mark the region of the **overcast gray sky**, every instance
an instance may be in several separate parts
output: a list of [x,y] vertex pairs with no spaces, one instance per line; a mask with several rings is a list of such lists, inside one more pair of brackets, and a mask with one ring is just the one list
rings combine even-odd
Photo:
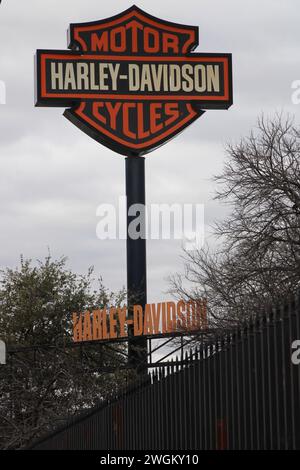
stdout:
[[[34,108],[34,85],[33,58],[36,49],[67,49],[66,33],[69,23],[93,21],[114,15],[131,6],[132,2],[120,0],[3,0],[0,9],[0,79],[7,84],[7,105],[0,105],[0,212],[1,220],[0,243],[0,267],[18,265],[20,254],[35,259],[44,257],[49,247],[54,256],[68,255],[70,267],[79,273],[84,273],[90,265],[95,265],[95,274],[103,276],[105,284],[113,290],[125,285],[125,241],[101,241],[96,238],[96,207],[102,203],[116,203],[119,196],[124,195],[124,158],[105,148],[81,132],[62,116],[62,108]],[[261,111],[271,115],[277,111],[291,112],[299,122],[300,105],[291,105],[291,82],[300,78],[300,8],[298,0],[183,0],[153,0],[134,2],[141,8],[153,15],[174,22],[199,26],[199,52],[231,52],[233,56],[233,75],[234,105],[227,111],[209,111],[171,142],[146,157],[147,185],[147,203],[205,203],[206,225],[223,216],[225,209],[213,200],[214,185],[210,180],[214,174],[220,172],[224,161],[224,145],[249,133]],[[167,276],[182,269],[180,241],[148,241],[148,301],[157,301],[166,299]]]

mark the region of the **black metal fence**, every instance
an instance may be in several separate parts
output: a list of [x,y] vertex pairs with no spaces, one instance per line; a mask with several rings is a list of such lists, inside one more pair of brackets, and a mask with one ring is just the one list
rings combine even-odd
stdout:
[[294,365],[291,360],[293,340],[300,339],[299,318],[299,297],[297,296],[287,304],[259,317],[246,325],[189,352],[182,363],[173,363],[150,374],[148,378],[135,386],[120,393],[118,397],[70,421],[68,425],[35,444],[33,449],[164,450],[244,449],[300,449],[300,365]]

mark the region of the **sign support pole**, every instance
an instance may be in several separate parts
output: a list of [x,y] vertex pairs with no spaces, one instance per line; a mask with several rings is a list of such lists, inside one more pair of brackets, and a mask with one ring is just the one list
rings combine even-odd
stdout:
[[[129,320],[133,319],[133,305],[140,305],[144,308],[147,302],[146,252],[146,228],[145,195],[145,157],[134,156],[125,158],[126,172],[127,219],[127,285],[129,313]],[[147,339],[142,337],[134,337],[133,325],[128,324],[128,359],[129,365],[135,369],[141,374],[146,373],[147,355]],[[131,222],[138,220],[138,226],[131,227]],[[132,228],[134,233],[130,233]]]

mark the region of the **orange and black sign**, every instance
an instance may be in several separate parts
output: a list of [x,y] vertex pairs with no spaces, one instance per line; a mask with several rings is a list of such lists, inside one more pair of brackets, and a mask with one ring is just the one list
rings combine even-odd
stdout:
[[36,106],[56,106],[67,107],[64,115],[79,128],[95,139],[118,153],[129,156],[145,154],[166,142],[202,115],[205,109],[227,109],[232,103],[232,87],[231,54],[223,54],[191,53],[198,44],[198,27],[180,25],[158,19],[133,6],[121,14],[105,20],[80,24],[71,24],[69,32],[69,51],[47,50],[38,50],[36,56]]

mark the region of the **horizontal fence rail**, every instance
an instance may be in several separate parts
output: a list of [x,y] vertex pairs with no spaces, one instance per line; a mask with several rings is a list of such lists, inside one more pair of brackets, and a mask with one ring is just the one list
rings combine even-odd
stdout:
[[292,364],[292,341],[300,339],[299,318],[299,298],[297,296],[286,304],[258,317],[244,326],[217,338],[207,344],[201,344],[186,353],[184,360],[156,370],[138,383],[119,393],[117,397],[69,421],[67,425],[34,444],[33,449],[160,450],[287,449],[300,449],[300,365]]

